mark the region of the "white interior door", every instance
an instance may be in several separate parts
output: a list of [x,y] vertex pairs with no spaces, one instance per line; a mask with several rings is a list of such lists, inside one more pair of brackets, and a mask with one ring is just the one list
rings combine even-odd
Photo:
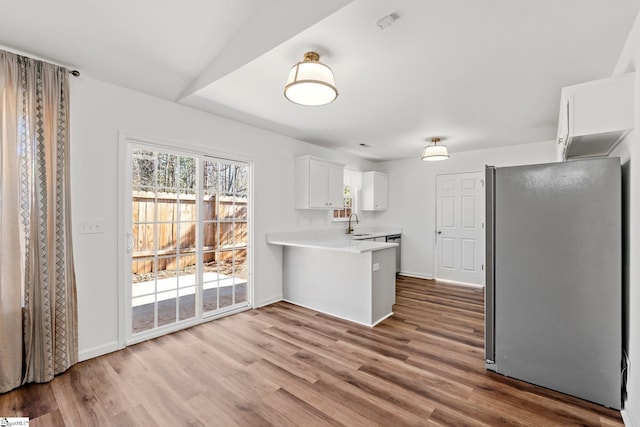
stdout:
[[484,273],[483,269],[484,255],[484,188],[483,174],[478,172],[438,175],[436,176],[436,279],[479,285],[484,285]]

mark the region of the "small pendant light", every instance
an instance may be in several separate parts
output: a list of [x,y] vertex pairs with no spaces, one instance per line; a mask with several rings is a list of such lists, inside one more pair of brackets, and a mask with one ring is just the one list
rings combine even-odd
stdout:
[[335,84],[332,70],[326,65],[319,62],[319,54],[315,52],[305,52],[303,61],[296,64],[291,68],[287,83],[284,89],[284,94],[287,99],[297,104],[309,106],[318,106],[328,104],[335,100],[338,94]]

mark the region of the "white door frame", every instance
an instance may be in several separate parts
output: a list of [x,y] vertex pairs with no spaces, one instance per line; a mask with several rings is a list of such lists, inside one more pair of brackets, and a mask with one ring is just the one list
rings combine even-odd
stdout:
[[[438,177],[447,176],[459,175],[471,173],[477,173],[481,174],[482,189],[484,190],[485,186],[484,171],[461,171],[463,172],[443,173],[435,173],[434,186],[434,238],[433,242],[434,268],[433,275],[434,279],[440,281],[479,287],[485,287],[485,274],[482,275],[481,284],[464,282],[460,282],[444,279],[437,278],[438,264],[438,210],[439,206],[438,193]],[[481,203],[480,209],[481,213],[482,229],[485,230],[486,220],[485,216],[486,196],[485,197],[486,192],[482,190],[482,194],[479,199]],[[485,234],[483,232],[481,239],[480,246],[483,272],[486,264],[485,242],[486,238]]]

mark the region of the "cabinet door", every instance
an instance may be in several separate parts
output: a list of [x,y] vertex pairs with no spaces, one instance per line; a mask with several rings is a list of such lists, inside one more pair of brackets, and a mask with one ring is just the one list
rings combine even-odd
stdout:
[[[635,72],[623,75],[589,82],[563,88],[561,96],[561,108],[567,108],[566,120],[563,120],[564,111],[560,111],[559,134],[566,134],[566,139],[563,160],[584,157],[594,157],[607,156],[634,126],[634,94]],[[568,100],[568,105],[564,100]]]
[[309,160],[309,208],[323,208],[327,207],[328,199],[329,168],[327,163],[313,160]]
[[384,175],[378,174],[374,174],[374,192],[374,210],[386,210],[388,207],[388,177]]
[[329,206],[335,209],[338,209],[342,207],[344,203],[344,172],[343,167],[336,165],[328,164],[328,200]]

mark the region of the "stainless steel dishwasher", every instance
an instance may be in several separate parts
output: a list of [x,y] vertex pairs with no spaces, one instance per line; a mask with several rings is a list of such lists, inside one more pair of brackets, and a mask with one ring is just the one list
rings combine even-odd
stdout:
[[397,243],[398,245],[396,248],[396,273],[397,275],[400,271],[401,263],[401,234],[397,234],[393,235],[390,235],[386,236],[386,241],[389,242],[393,243]]

